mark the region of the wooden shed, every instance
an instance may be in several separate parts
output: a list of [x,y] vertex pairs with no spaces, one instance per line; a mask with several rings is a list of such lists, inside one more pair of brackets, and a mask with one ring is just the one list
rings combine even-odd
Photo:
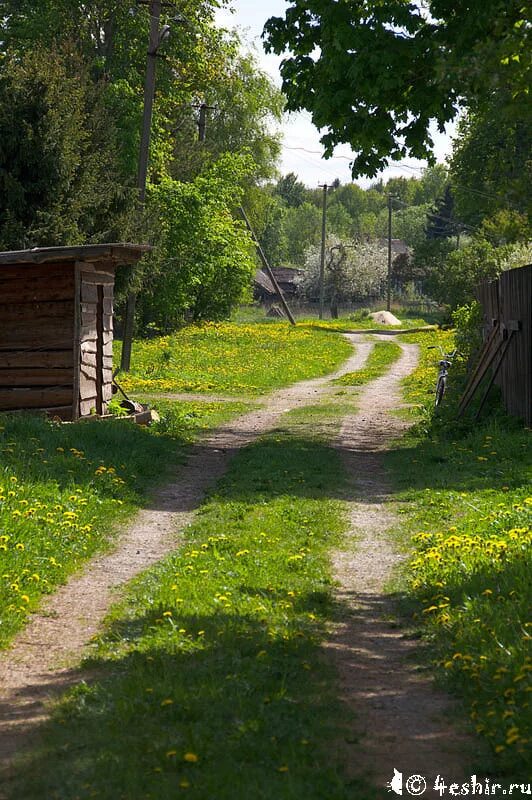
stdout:
[[112,379],[113,301],[115,270],[117,266],[134,263],[150,250],[149,246],[128,244],[104,244],[72,247],[37,248],[30,250],[0,253],[0,412],[33,409],[41,409],[61,418],[74,420],[92,414],[104,414],[111,395]]

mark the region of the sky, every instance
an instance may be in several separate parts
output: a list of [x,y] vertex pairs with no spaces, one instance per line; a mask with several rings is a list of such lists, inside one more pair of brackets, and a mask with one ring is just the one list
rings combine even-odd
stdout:
[[[323,148],[319,141],[320,135],[307,112],[285,114],[281,129],[283,134],[281,168],[282,175],[293,171],[309,188],[325,183],[330,183],[337,177],[344,184],[352,181],[349,163],[352,158],[350,148],[346,145],[336,148],[334,157],[326,160],[321,157]],[[221,27],[237,28],[247,48],[253,52],[260,66],[280,88],[281,83],[279,68],[282,57],[264,52],[261,39],[261,35],[265,21],[271,16],[284,16],[286,0],[267,0],[266,4],[259,0],[231,0],[230,9],[224,8],[217,11],[216,20]],[[408,159],[385,170],[380,176],[385,180],[392,176],[419,177],[426,162],[414,159]],[[438,161],[444,161],[451,148],[451,137],[455,127],[452,123],[444,136],[434,129],[435,154]],[[359,178],[356,182],[365,188],[376,179]]]

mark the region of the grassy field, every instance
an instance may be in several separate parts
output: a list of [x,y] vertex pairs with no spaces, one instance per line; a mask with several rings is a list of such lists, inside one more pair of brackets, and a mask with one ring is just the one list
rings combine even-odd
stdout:
[[[59,425],[36,416],[0,415],[0,555],[3,563],[0,578],[0,648],[6,645],[44,595],[50,592],[96,552],[106,548],[113,539],[115,528],[145,502],[150,489],[170,475],[184,458],[187,446],[203,431],[213,427],[250,407],[241,403],[170,402],[158,400],[154,403],[162,415],[161,422],[149,429],[136,427],[126,421],[86,422],[75,425]],[[217,388],[239,392],[245,386],[249,393],[256,393],[331,369],[352,351],[348,343],[337,336],[300,331],[293,339],[291,331],[280,326],[256,325],[252,336],[246,326],[229,325],[187,329],[173,338],[136,343],[134,355],[148,376],[162,364],[191,388],[209,388],[212,375]],[[127,378],[122,383],[160,390],[160,379]]]
[[286,323],[247,324],[222,323],[188,327],[172,335],[134,343],[131,373],[120,376],[120,384],[128,391],[147,393],[168,392],[195,392],[250,395],[256,396],[300,380],[327,374],[341,364],[352,351],[348,342],[331,332],[290,326]]
[[532,737],[530,700],[532,665],[530,653],[532,597],[530,579],[532,534],[530,528],[532,504],[531,489],[530,433],[493,407],[478,425],[454,420],[461,379],[459,366],[451,372],[450,389],[437,416],[433,416],[433,395],[427,393],[436,376],[434,351],[426,351],[427,344],[451,345],[452,333],[411,337],[422,345],[420,367],[406,380],[405,391],[419,423],[387,460],[404,514],[403,536],[410,538],[413,551],[404,579],[412,614],[431,644],[439,678],[461,697],[477,733],[489,743],[493,756],[493,771],[517,777],[525,775]]
[[43,594],[49,593],[98,550],[104,549],[113,538],[116,523],[123,521],[145,502],[149,490],[172,472],[184,459],[187,447],[199,432],[241,412],[246,406],[230,403],[181,403],[159,405],[162,421],[148,430],[125,421],[85,422],[74,425],[56,424],[36,416],[4,415],[0,417],[0,551],[2,570],[0,577],[0,647],[5,646],[39,602]]
[[134,582],[126,599],[110,616],[106,634],[95,644],[88,665],[95,680],[81,685],[58,707],[45,735],[45,749],[29,758],[13,796],[54,800],[88,797],[169,800],[185,794],[189,798],[225,800],[276,800],[372,798],[373,794],[358,783],[348,783],[331,753],[330,741],[342,734],[343,717],[337,701],[335,680],[321,653],[320,644],[335,613],[328,553],[338,544],[347,524],[343,503],[337,497],[345,481],[339,453],[318,440],[305,438],[284,419],[282,432],[273,433],[237,454],[228,473],[185,534],[182,548]]

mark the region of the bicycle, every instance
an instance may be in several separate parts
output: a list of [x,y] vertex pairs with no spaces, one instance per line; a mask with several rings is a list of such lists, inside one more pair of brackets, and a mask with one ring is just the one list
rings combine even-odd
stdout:
[[451,367],[454,359],[460,354],[456,349],[449,353],[445,353],[443,349],[440,345],[431,345],[426,349],[439,349],[442,357],[439,362],[439,371],[436,383],[435,396],[435,407],[439,406],[445,393],[449,368]]

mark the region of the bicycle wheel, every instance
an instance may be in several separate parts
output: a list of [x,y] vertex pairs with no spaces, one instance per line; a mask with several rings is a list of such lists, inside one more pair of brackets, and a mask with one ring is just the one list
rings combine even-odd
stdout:
[[446,376],[439,376],[436,387],[435,398],[435,407],[439,406],[441,402],[445,392],[446,384]]

